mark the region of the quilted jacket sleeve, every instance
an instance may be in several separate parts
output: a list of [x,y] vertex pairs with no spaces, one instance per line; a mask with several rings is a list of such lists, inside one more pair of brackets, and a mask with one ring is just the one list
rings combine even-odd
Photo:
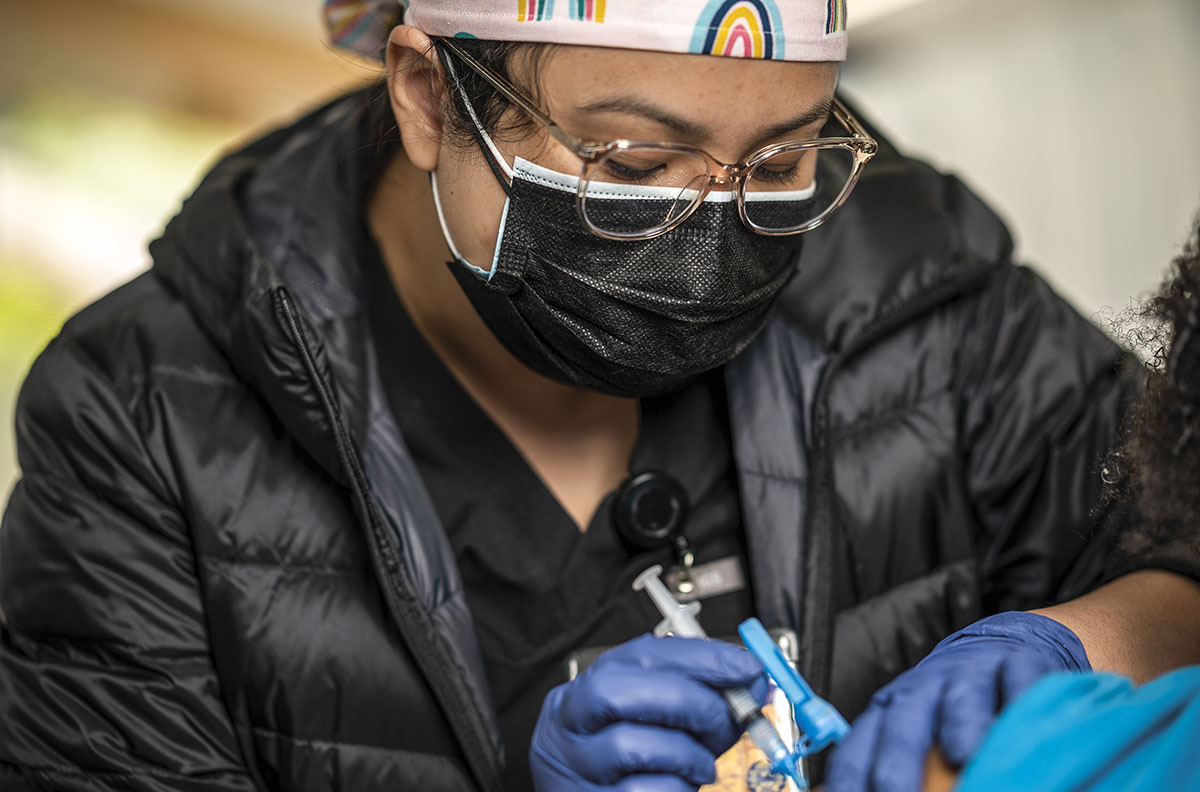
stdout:
[[1058,296],[1033,271],[1018,267],[1004,269],[982,298],[963,337],[965,477],[980,523],[976,546],[984,583],[985,607],[991,611],[1034,608],[1080,596],[1117,573],[1113,537],[1122,528],[1128,509],[1103,499],[1101,469],[1107,452],[1116,442],[1121,417],[1139,381],[1130,375],[1131,358]]
[[14,490],[0,526],[0,788],[7,790],[245,790],[254,788],[221,696],[209,651],[202,603],[188,531],[174,507],[169,479],[152,463],[127,401],[77,343],[60,336],[35,365],[23,389],[17,411],[17,445],[23,477]]

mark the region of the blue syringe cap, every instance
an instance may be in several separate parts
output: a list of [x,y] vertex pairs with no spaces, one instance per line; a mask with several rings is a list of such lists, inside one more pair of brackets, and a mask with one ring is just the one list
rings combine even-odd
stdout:
[[795,753],[797,758],[816,753],[834,742],[840,741],[849,731],[849,724],[831,704],[816,695],[803,677],[786,658],[758,619],[751,618],[739,625],[738,631],[746,647],[763,665],[767,673],[792,704],[797,725],[803,734]]

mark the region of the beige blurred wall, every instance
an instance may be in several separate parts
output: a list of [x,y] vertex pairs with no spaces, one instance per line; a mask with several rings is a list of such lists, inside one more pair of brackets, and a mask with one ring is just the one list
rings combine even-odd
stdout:
[[228,121],[250,130],[296,111],[318,97],[370,75],[365,65],[329,48],[324,41],[318,2],[311,0],[48,0],[44,2],[10,3],[0,30],[0,86],[6,96],[53,87],[88,90],[105,97],[127,98],[183,114]]
[[1107,309],[1124,309],[1130,297],[1152,289],[1186,236],[1200,204],[1200,8],[1198,0],[927,0],[857,30],[854,24],[854,0],[850,0],[851,55],[842,83],[896,139],[902,147],[960,175],[1004,214],[1016,236],[1019,257],[1036,265],[1080,311],[1105,323]]
[[317,3],[306,0],[41,0],[6,4],[0,23],[0,505],[5,501],[17,473],[13,436],[13,413],[19,385],[33,359],[68,315],[149,266],[146,244],[155,237],[208,166],[230,146],[329,97],[376,77],[374,67],[327,48]]

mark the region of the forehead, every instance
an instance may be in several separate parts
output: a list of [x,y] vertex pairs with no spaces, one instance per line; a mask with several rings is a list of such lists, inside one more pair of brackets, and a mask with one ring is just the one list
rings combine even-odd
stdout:
[[616,95],[632,96],[679,116],[715,124],[726,116],[744,116],[765,124],[790,117],[832,95],[837,80],[838,63],[788,62],[576,46],[557,46],[544,58],[538,80],[549,109],[570,109],[566,105],[579,106]]

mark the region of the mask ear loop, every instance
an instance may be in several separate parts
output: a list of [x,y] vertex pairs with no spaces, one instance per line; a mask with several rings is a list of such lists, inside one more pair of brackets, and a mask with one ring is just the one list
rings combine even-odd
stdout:
[[439,57],[453,84],[453,91],[461,106],[469,116],[472,122],[472,134],[486,161],[506,195],[511,195],[511,182],[514,177],[514,172],[483,127],[465,92],[457,76],[452,57],[446,57],[447,49],[438,46]]
[[438,221],[445,241],[454,259],[463,263],[478,275],[490,277],[490,273],[485,272],[466,261],[455,245],[449,230],[444,214],[440,200],[435,170],[429,173],[433,200]]

